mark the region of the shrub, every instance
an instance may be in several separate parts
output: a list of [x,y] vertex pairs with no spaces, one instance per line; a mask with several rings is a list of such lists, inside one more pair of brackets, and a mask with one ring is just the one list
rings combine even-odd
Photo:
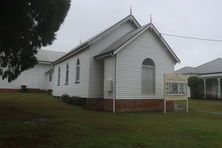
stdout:
[[203,80],[197,77],[189,77],[188,80],[188,86],[190,87],[191,93],[191,98],[199,99],[203,98]]
[[86,100],[87,102],[86,98],[82,98],[74,96],[70,97],[69,95],[65,94],[61,97],[63,101],[64,102],[68,104],[76,105],[81,106],[85,106],[86,104]]

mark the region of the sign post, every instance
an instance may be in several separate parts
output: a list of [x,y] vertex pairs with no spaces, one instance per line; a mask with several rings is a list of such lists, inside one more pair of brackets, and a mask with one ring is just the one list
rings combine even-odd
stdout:
[[187,80],[187,76],[185,76],[180,74],[176,74],[172,73],[174,74],[165,74],[164,77],[164,113],[168,112],[167,111],[167,101],[171,101],[182,100],[186,101],[186,112],[188,112],[189,107],[187,93],[187,88],[188,84]]

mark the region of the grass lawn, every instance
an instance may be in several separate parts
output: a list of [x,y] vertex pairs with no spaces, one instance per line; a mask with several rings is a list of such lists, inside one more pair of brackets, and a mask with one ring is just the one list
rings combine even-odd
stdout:
[[86,110],[79,107],[68,105],[46,94],[30,93],[0,93],[0,147],[19,147],[23,148],[28,147],[59,147],[57,148],[65,147],[108,148],[133,148],[154,147],[185,148],[210,147],[222,147],[222,115],[205,112],[205,111],[214,112],[222,112],[222,102],[212,101],[200,101],[194,100],[190,101],[190,112],[188,113],[182,111],[178,112],[171,112],[165,115],[162,113],[125,113],[115,114],[104,112],[99,112]]

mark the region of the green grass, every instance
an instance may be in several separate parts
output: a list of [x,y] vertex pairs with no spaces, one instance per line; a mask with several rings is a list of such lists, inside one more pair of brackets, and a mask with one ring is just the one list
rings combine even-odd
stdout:
[[191,111],[188,113],[182,111],[178,112],[171,112],[166,114],[160,113],[123,113],[115,114],[104,112],[100,112],[85,110],[80,107],[68,105],[46,94],[30,93],[0,93],[0,147],[19,147],[23,148],[28,147],[56,147],[60,148],[62,147],[105,148],[128,148],[167,147],[171,148],[178,147],[182,148],[199,147],[222,147],[222,115],[203,112],[203,111],[216,112],[222,112],[222,102],[212,101],[204,101],[194,100],[190,101]]

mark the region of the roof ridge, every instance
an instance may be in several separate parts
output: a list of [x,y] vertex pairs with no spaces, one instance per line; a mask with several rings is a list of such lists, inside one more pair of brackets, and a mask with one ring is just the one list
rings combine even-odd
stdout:
[[113,28],[122,22],[127,21],[125,22],[130,21],[135,24],[135,27],[136,25],[139,29],[141,26],[133,15],[129,15],[125,17],[113,25],[112,25],[106,29],[95,35],[83,42],[82,44],[78,45],[74,48],[68,52],[63,56],[55,61],[55,63],[58,62],[64,58],[68,57],[66,56],[70,57],[68,56],[73,53],[74,54],[80,50],[85,49],[87,47],[95,40],[106,33]]

